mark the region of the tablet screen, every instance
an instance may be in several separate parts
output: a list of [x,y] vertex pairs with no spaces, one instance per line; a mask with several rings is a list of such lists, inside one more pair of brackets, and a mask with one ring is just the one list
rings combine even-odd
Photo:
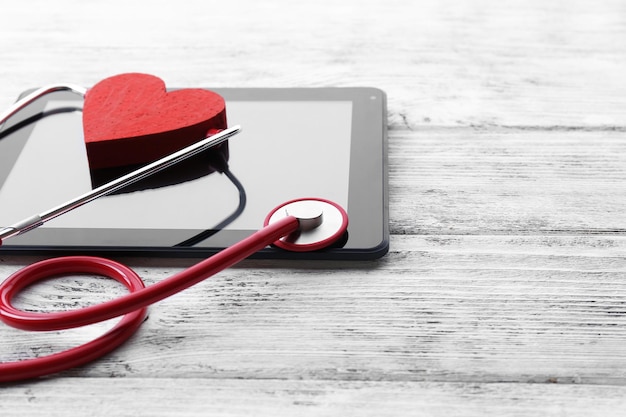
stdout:
[[[288,200],[305,197],[318,197],[334,201],[350,212],[355,179],[353,162],[354,156],[354,100],[340,98],[307,100],[276,97],[266,100],[257,96],[250,100],[243,96],[230,99],[226,96],[228,125],[241,125],[242,131],[228,141],[225,173],[213,170],[189,179],[182,179],[157,186],[138,187],[100,198],[48,222],[38,229],[12,239],[11,244],[55,247],[168,248],[182,244],[196,249],[225,247],[260,228],[266,215],[275,207]],[[13,155],[0,178],[0,226],[11,225],[29,216],[48,210],[95,188],[94,173],[90,171],[83,138],[81,111],[59,113],[44,117],[28,128],[27,139],[7,137],[0,140],[0,155]],[[82,99],[45,100],[42,109],[45,113],[59,109],[82,106]]]
[[[227,115],[230,125],[240,124],[243,132],[230,139],[228,165],[231,173],[241,182],[247,197],[246,207],[240,215],[225,227],[229,229],[258,229],[268,212],[281,202],[304,196],[316,196],[332,200],[348,209],[351,114],[351,102],[342,101],[318,102],[270,102],[236,101],[228,104]],[[215,173],[178,184],[103,197],[46,223],[42,227],[52,228],[205,229],[215,226],[236,209],[239,202],[238,190],[224,174]],[[92,186],[81,126],[81,113],[75,112],[51,116],[37,123],[0,191],[0,224],[12,224],[31,214],[42,212],[90,190]],[[44,112],[70,103],[48,102]],[[281,120],[279,116],[289,111],[289,117]],[[324,120],[325,127],[321,130],[318,120]]]

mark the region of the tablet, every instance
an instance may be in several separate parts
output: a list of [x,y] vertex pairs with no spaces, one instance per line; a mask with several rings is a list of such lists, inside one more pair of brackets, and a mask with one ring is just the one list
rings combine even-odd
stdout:
[[[375,259],[388,252],[387,156],[386,98],[383,91],[373,88],[229,88],[212,90],[225,97],[228,125],[240,125],[243,131],[218,150],[211,151],[210,164],[188,161],[113,195],[105,196],[52,220],[38,228],[5,241],[0,253],[63,253],[166,256],[207,256],[235,243],[262,227],[264,218],[275,207],[288,200],[304,197],[317,197],[331,200],[344,207],[349,217],[348,233],[332,248],[309,253],[295,253],[269,246],[254,256],[265,258],[351,259]],[[33,103],[9,121],[0,133],[0,226],[8,226],[30,216],[53,208],[90,190],[118,173],[89,171],[82,130],[81,97],[68,92],[55,92]]]

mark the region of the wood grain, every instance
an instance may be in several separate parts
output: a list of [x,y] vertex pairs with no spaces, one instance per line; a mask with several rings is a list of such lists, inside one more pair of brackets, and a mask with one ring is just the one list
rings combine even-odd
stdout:
[[485,234],[624,233],[626,229],[626,144],[623,132],[605,131],[578,131],[509,129],[465,129],[431,130],[426,129],[417,131],[391,131],[389,140],[391,229],[394,233],[421,234]]
[[[179,416],[238,416],[242,415],[273,416],[278,414],[305,416],[329,415],[368,416],[392,415],[413,416],[429,415],[482,416],[522,416],[529,415],[586,417],[590,415],[586,407],[592,403],[595,415],[615,415],[623,410],[624,387],[613,387],[548,384],[509,384],[398,382],[246,380],[230,379],[215,380],[202,378],[170,379],[97,379],[97,384],[85,385],[83,378],[65,378],[47,389],[45,383],[4,388],[0,393],[0,410],[4,415],[55,416],[67,416],[69,410],[85,415],[131,417],[140,415]],[[119,401],[131,397],[133,401]]]
[[389,118],[392,128],[416,128],[426,126],[536,126],[567,129],[572,127],[626,129],[626,84],[621,81],[626,70],[626,58],[619,42],[626,37],[625,4],[619,0],[546,2],[479,0],[460,2],[452,0],[393,0],[292,2],[288,0],[226,2],[214,0],[186,0],[183,6],[164,0],[146,2],[108,1],[106,6],[96,6],[77,0],[65,0],[52,4],[45,0],[30,0],[28,5],[8,4],[0,16],[0,63],[0,108],[8,106],[25,88],[62,81],[89,86],[106,77],[123,72],[146,72],[160,76],[172,87],[262,86],[297,87],[368,85],[382,88],[389,94]]
[[[106,77],[123,72],[153,73],[175,87],[303,87],[371,85],[388,93],[391,251],[383,260],[368,262],[288,262],[248,261],[151,308],[150,317],[129,344],[94,363],[47,379],[0,386],[1,415],[467,415],[547,415],[600,416],[624,414],[626,375],[625,333],[626,165],[626,54],[624,50],[626,4],[619,0],[575,1],[420,0],[324,0],[298,4],[285,0],[223,2],[212,0],[130,2],[113,0],[99,6],[77,0],[35,0],[4,5],[0,18],[0,108],[6,107],[26,88],[62,81],[89,86]],[[26,308],[73,308],[119,295],[124,290],[103,279],[69,277],[33,287],[18,301]],[[26,358],[57,351],[89,339],[111,326],[111,322],[66,332],[25,333],[0,325],[0,360]],[[155,283],[193,262],[188,259],[129,259],[148,283]],[[6,276],[36,258],[0,255],[0,276]]]
[[[381,261],[359,264],[333,263],[322,266],[291,263],[270,266],[266,261],[248,261],[242,266],[227,270],[212,279],[154,306],[146,323],[129,344],[95,364],[65,374],[86,377],[297,379],[381,381],[481,382],[549,382],[607,384],[625,384],[626,354],[621,347],[626,336],[624,276],[626,237],[619,236],[407,236],[394,238],[392,252]],[[20,302],[26,307],[36,303],[54,308],[70,307],[77,303],[76,289],[90,296],[83,302],[116,295],[114,291],[102,291],[103,282],[78,285],[69,280],[38,286]],[[32,352],[31,345],[63,348],[95,334],[93,328],[75,332],[75,336],[32,334],[1,327],[0,346],[5,358],[12,352]],[[182,259],[179,266],[155,267],[142,271],[151,283],[184,267]]]
[[[306,415],[418,415],[417,411],[433,415],[526,415],[529,411],[550,415],[604,415],[626,407],[624,392],[626,357],[622,346],[626,336],[624,283],[626,238],[619,236],[449,236],[394,236],[391,254],[379,261],[362,263],[305,264],[292,262],[247,261],[202,284],[152,307],[149,319],[130,343],[96,363],[36,382],[5,386],[0,391],[0,409],[3,415],[66,415],[70,412],[162,415],[184,412],[188,415],[212,413],[227,415],[290,413]],[[68,332],[31,334],[0,326],[0,351],[3,359],[19,351],[38,356],[91,338],[103,326]],[[78,289],[83,300],[94,302],[121,293],[121,289],[97,278],[79,284],[70,278],[37,286],[23,296],[22,303],[69,307],[78,300],[67,295]],[[137,260],[131,262],[152,283],[188,265],[191,260]],[[18,268],[10,261],[5,270]]]

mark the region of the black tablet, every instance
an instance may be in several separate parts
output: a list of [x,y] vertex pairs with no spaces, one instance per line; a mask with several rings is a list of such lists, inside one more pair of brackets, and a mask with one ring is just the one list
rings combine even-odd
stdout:
[[[185,256],[206,256],[232,244],[262,227],[264,218],[275,207],[288,200],[304,197],[318,197],[334,201],[345,208],[349,217],[348,233],[334,247],[311,253],[292,253],[271,246],[264,249],[255,256],[267,258],[346,259],[375,259],[388,251],[388,226],[386,136],[386,97],[382,91],[372,88],[229,88],[212,90],[225,97],[229,125],[241,125],[242,132],[229,140],[213,158],[208,169],[201,169],[192,161],[109,196],[101,198],[52,220],[39,228],[6,240],[0,253],[39,253],[54,252],[90,254]],[[55,92],[34,103],[8,122],[0,133],[0,228],[57,206],[88,191],[117,173],[94,173],[89,170],[82,131],[82,97],[66,92]]]

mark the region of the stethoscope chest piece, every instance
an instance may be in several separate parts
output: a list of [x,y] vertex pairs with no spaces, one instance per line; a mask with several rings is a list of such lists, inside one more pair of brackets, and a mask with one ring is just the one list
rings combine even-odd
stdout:
[[283,237],[274,243],[275,246],[289,251],[300,252],[319,250],[328,247],[345,235],[348,225],[348,215],[342,207],[331,201],[318,198],[303,198],[289,201],[273,209],[265,219],[264,227],[289,216],[295,216],[301,224],[298,231]]

